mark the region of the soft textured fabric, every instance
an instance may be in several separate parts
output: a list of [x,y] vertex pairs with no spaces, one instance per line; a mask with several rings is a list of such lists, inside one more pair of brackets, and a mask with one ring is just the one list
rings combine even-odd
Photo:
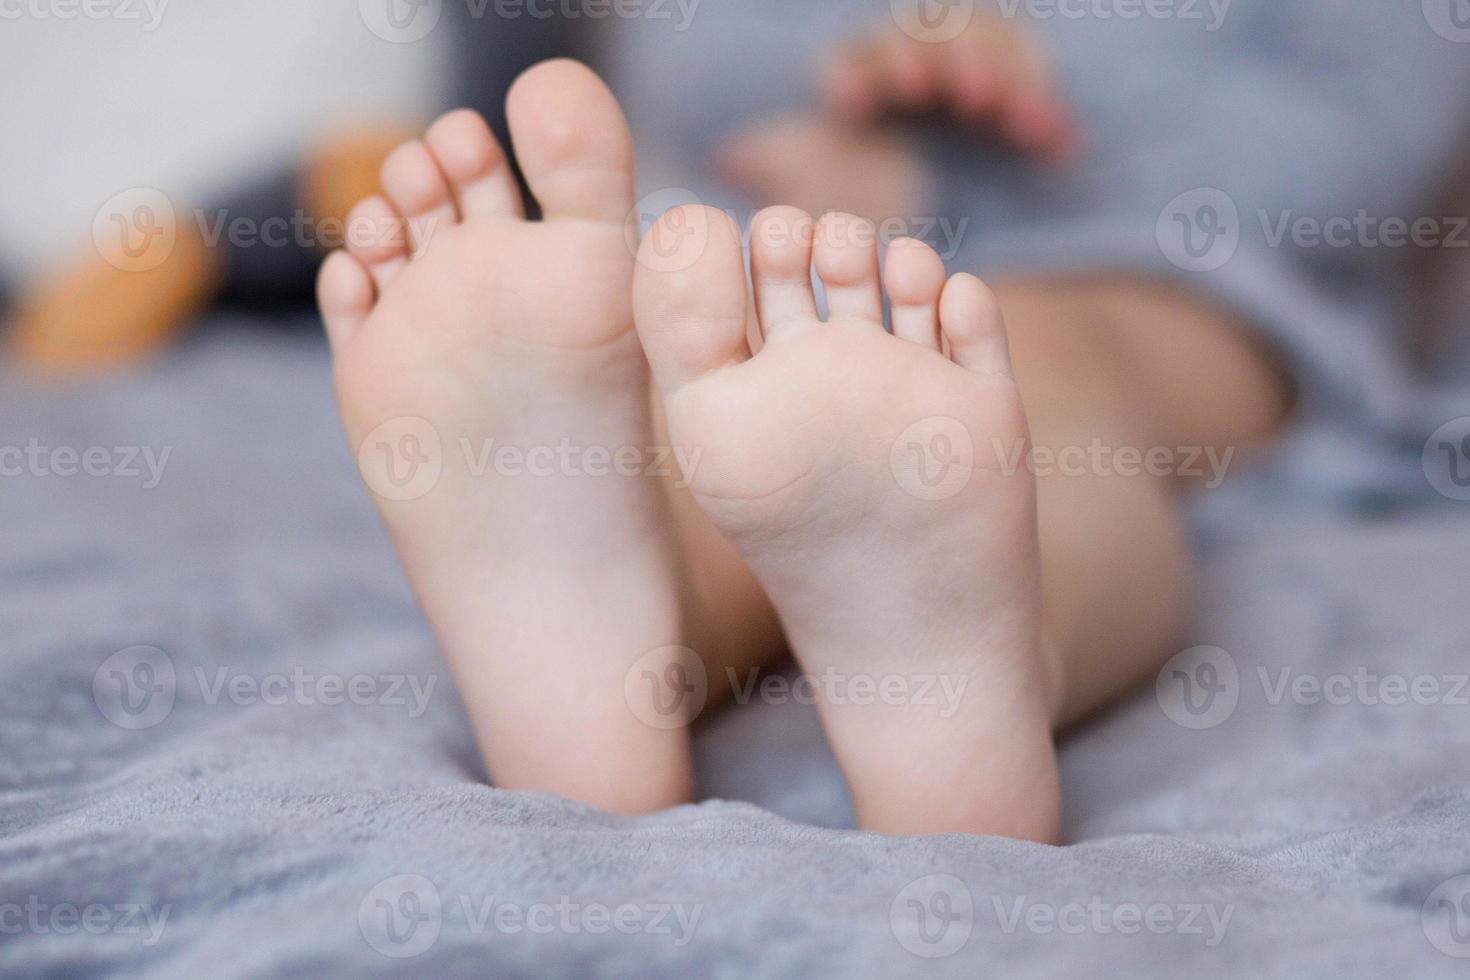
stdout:
[[[1039,37],[1082,130],[1082,151],[1069,167],[1037,167],[947,124],[920,129],[935,192],[910,215],[888,215],[939,248],[951,269],[988,276],[1118,272],[1176,282],[1225,303],[1258,329],[1281,355],[1299,387],[1299,411],[1308,422],[1334,425],[1332,453],[1354,457],[1350,468],[1325,481],[1311,448],[1281,458],[1295,487],[1323,498],[1399,493],[1381,459],[1394,439],[1417,444],[1445,418],[1439,405],[1426,405],[1409,376],[1406,358],[1406,268],[1416,259],[1405,235],[1419,221],[1424,239],[1458,249],[1470,244],[1463,208],[1445,213],[1430,200],[1470,125],[1470,29],[1454,26],[1455,0],[988,0],[939,4],[925,0],[931,12],[996,11]],[[705,0],[682,32],[679,19],[608,21],[603,65],[629,112],[645,163],[640,178],[652,214],[691,196],[731,210],[743,223],[759,205],[709,178],[708,157],[724,138],[767,117],[802,111],[814,101],[817,69],[838,39],[895,28],[892,11],[914,4],[881,0],[793,3],[788,0]]]
[[[698,736],[702,802],[641,819],[616,818],[550,797],[487,787],[464,715],[359,483],[334,421],[325,355],[316,343],[224,332],[135,377],[84,390],[30,391],[13,378],[0,383],[0,624],[0,975],[15,976],[275,977],[816,976],[1462,977],[1470,945],[1451,929],[1470,874],[1470,707],[1455,682],[1468,671],[1464,583],[1470,576],[1470,511],[1443,501],[1383,523],[1273,509],[1213,545],[1200,579],[1201,612],[1191,640],[1223,649],[1236,669],[1235,695],[1187,715],[1167,675],[1162,700],[1147,690],[1063,742],[1067,846],[1056,848],[966,836],[900,839],[853,832],[841,784],[810,708],[795,703],[742,705],[707,719]],[[1377,677],[1382,698],[1296,698],[1296,679],[1359,675]],[[1440,704],[1390,703],[1388,676],[1437,683]],[[367,678],[352,704],[323,680]],[[173,701],[143,701],[143,685],[165,693],[171,675]],[[118,673],[139,684],[124,711]],[[59,448],[93,459],[89,477]]]

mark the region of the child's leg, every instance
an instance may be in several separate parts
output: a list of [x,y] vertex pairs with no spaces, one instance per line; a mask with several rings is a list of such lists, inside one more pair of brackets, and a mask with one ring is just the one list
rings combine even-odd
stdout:
[[[1007,320],[1014,366],[1037,450],[1056,452],[1099,442],[1108,450],[1212,450],[1216,457],[1262,443],[1286,416],[1290,388],[1244,325],[1204,300],[1156,284],[1120,277],[1109,280],[998,283],[995,288]],[[1094,711],[1152,674],[1169,654],[1186,622],[1191,558],[1179,523],[1179,491],[1200,480],[1151,475],[1070,474],[1054,468],[1037,477],[1044,596],[1043,619],[1058,662],[1060,679],[1056,721],[1060,728]],[[1208,457],[1193,464],[1211,474]]]
[[[1055,453],[1069,446],[1126,449],[1205,447],[1218,453],[1261,441],[1284,416],[1290,392],[1243,326],[1207,303],[1161,286],[1119,278],[1108,280],[1011,282],[996,286],[1008,323],[1012,358],[1036,447]],[[1078,473],[1071,469],[1041,471],[1037,483],[1043,592],[1042,613],[1053,686],[1051,712],[1055,728],[1073,722],[1148,676],[1169,653],[1187,608],[1189,558],[1176,516],[1179,480],[1163,476]],[[698,633],[715,676],[769,662],[785,648],[779,622],[754,577],[686,494],[679,507],[694,572],[693,593],[709,610]],[[914,808],[892,820],[883,818],[886,829],[927,830],[925,808]]]

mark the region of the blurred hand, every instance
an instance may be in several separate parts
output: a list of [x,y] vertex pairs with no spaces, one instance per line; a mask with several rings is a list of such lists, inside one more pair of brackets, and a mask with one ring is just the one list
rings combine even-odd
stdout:
[[788,116],[762,122],[727,141],[715,162],[721,175],[764,205],[787,203],[815,215],[830,210],[846,211],[879,222],[891,219],[911,220],[926,205],[928,177],[914,141],[898,133],[853,125],[817,116]]
[[1022,153],[1048,163],[1066,162],[1075,152],[1078,140],[1077,127],[1056,88],[1054,76],[1038,40],[1016,23],[993,15],[975,17],[960,36],[945,42],[921,41],[922,31],[886,30],[841,46],[824,67],[821,80],[825,105],[839,118],[854,122],[868,122],[885,112],[946,111],[957,120],[1003,140]]

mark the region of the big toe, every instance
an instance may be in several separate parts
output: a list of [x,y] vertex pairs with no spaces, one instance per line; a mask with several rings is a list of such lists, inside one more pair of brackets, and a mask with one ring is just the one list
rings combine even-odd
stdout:
[[633,201],[633,150],[631,136],[616,98],[599,77],[582,64],[565,58],[540,63],[522,74],[513,85],[507,98],[508,119],[518,163],[546,219],[575,218],[615,223],[628,221]]
[[634,283],[634,306],[637,328],[658,385],[665,394],[716,369],[750,358],[747,330],[748,297],[745,282],[745,265],[739,230],[729,216],[714,208],[684,205],[670,210],[652,226],[640,249]]

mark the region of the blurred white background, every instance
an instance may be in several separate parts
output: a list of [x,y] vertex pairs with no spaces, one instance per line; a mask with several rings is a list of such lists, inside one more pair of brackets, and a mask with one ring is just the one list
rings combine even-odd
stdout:
[[131,186],[158,186],[180,204],[201,205],[286,162],[326,124],[340,125],[372,107],[372,118],[421,118],[438,103],[444,75],[438,70],[444,31],[412,44],[389,43],[370,33],[358,13],[358,0],[152,0],[111,0],[111,17],[59,19],[69,5],[45,0],[12,0],[0,12],[0,184],[0,264],[7,278],[22,276],[87,240],[95,210],[112,195]]

